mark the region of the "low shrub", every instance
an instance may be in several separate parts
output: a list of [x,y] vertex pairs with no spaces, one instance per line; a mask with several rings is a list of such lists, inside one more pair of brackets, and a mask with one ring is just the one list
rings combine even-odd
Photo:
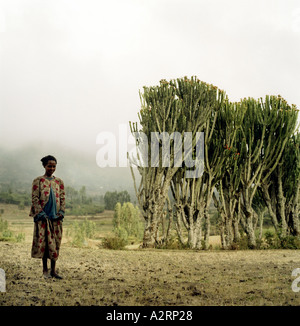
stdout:
[[262,249],[300,249],[300,237],[290,235],[286,236],[280,236],[277,234],[270,231],[266,231],[264,237],[264,241],[262,241],[262,245],[259,247]]
[[162,242],[156,245],[156,248],[159,249],[169,249],[178,250],[189,249],[188,243],[184,244],[180,241],[178,235],[176,234],[172,234],[171,237],[164,242]]
[[116,236],[112,236],[110,237],[106,237],[102,240],[102,244],[103,248],[107,249],[120,250],[125,249],[126,244],[127,246],[127,241],[123,238]]
[[248,240],[247,235],[243,233],[244,234],[241,234],[239,241],[233,242],[231,245],[230,249],[233,250],[245,250],[249,249]]
[[300,238],[298,237],[289,235],[289,236],[284,237],[280,237],[280,240],[281,248],[286,249],[300,249]]

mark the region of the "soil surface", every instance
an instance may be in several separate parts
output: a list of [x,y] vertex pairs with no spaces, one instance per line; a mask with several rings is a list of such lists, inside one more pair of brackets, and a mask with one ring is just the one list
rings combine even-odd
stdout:
[[63,243],[57,265],[59,274],[63,276],[63,280],[45,279],[42,275],[42,264],[40,259],[34,259],[30,257],[31,246],[29,242],[22,243],[0,242],[0,267],[6,272],[6,292],[0,293],[0,305],[37,306],[43,305],[48,306],[80,305],[89,306],[173,306],[230,305],[300,305],[300,292],[292,291],[292,282],[297,278],[291,275],[293,270],[300,267],[300,255],[298,250],[223,251],[219,250],[208,251],[150,250],[135,249],[131,250],[110,250],[95,248],[76,248]]

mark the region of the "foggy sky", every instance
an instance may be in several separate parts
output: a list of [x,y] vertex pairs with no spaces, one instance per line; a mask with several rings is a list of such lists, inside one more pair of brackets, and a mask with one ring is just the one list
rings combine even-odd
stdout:
[[256,98],[280,94],[290,103],[300,107],[300,65],[299,61],[300,45],[300,3],[296,0],[220,0],[106,0],[53,0],[49,1],[17,0],[0,0],[0,146],[16,147],[29,142],[39,142],[45,146],[56,141],[61,145],[96,154],[97,149],[96,140],[97,134],[103,131],[117,132],[118,125],[138,120],[137,113],[140,107],[139,91],[144,86],[158,85],[159,80],[195,75],[201,80],[213,84],[226,91],[231,101],[250,96]]

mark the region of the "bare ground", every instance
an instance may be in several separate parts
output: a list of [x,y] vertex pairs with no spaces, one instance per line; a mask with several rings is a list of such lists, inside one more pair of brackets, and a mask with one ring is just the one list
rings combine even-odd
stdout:
[[31,243],[28,241],[23,243],[0,242],[0,266],[6,273],[6,292],[0,294],[0,306],[16,305],[21,306],[35,305],[58,306],[82,305],[87,306],[192,306],[213,305],[217,306],[230,305],[300,305],[300,292],[293,292],[291,286],[294,279],[291,272],[296,268],[300,268],[300,253],[296,250],[226,251],[219,250],[207,251],[148,250],[108,250],[96,248],[74,248],[66,243],[62,244],[60,256],[57,263],[57,267],[64,280],[43,279],[41,260],[30,258]]

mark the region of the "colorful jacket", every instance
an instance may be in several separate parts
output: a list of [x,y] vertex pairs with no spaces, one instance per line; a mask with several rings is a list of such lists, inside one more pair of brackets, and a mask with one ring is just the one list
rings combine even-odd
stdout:
[[50,191],[50,187],[52,187],[56,198],[57,212],[64,214],[65,210],[65,195],[64,184],[61,179],[54,176],[52,180],[48,180],[43,175],[34,179],[32,185],[32,203],[30,212],[29,216],[31,216],[34,218],[43,211],[43,207],[44,208],[49,199]]

